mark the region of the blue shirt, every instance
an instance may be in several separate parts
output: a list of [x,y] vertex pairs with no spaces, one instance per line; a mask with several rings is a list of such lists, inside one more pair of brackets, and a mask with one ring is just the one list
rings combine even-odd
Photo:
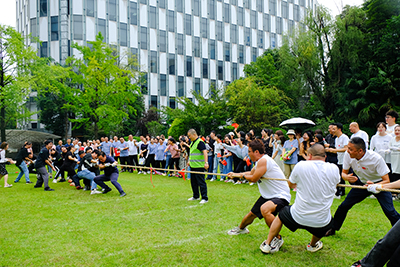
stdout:
[[101,151],[105,152],[106,154],[106,155],[110,156],[111,155],[110,152],[110,148],[112,147],[112,143],[108,142],[103,142],[101,147]]
[[157,146],[157,144],[156,143],[152,144],[150,142],[149,146],[148,144],[149,154],[156,154]]
[[[108,166],[110,167],[106,167],[102,170],[104,170],[104,174],[107,176],[109,176],[113,173],[119,173],[118,168],[116,167]],[[106,158],[105,162],[100,162],[98,163],[104,164],[109,163],[111,164],[115,162],[114,158],[110,157],[111,156],[106,156]]]
[[292,141],[289,140],[285,141],[283,148],[285,148],[286,152],[289,152],[293,147],[296,148],[296,152],[295,150],[291,155],[291,159],[286,161],[283,161],[285,165],[286,164],[296,164],[298,161],[298,152],[297,154],[298,148],[298,143],[297,139],[295,139]]
[[155,158],[156,161],[160,161],[164,160],[164,154],[165,154],[164,152],[166,148],[166,145],[165,144],[159,145],[161,144],[157,144]]
[[122,144],[121,142],[119,148],[121,149],[120,152],[120,156],[123,157],[129,157],[129,150],[127,149],[123,150],[123,149],[128,147],[128,144],[125,140]]

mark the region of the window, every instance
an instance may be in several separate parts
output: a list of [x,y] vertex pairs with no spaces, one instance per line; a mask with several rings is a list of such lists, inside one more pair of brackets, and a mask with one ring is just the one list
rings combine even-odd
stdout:
[[147,5],[147,0],[140,0],[140,3],[146,5]]
[[276,15],[276,0],[269,0],[269,14],[272,15]]
[[293,31],[295,26],[295,22],[293,20],[289,20],[289,32],[292,32]]
[[195,78],[194,91],[198,94],[200,94],[201,87],[200,86],[200,78]]
[[194,56],[196,57],[200,57],[200,47],[201,43],[200,42],[200,38],[198,37],[194,37]]
[[171,75],[175,75],[175,55],[173,54],[169,54],[169,74]]
[[184,53],[184,49],[183,34],[181,34],[177,33],[176,36],[176,40],[177,54],[183,55]]
[[30,20],[30,29],[32,37],[38,37],[37,28],[37,19],[35,18],[31,19]]
[[300,19],[300,9],[298,5],[294,5],[294,20],[298,22]]
[[191,15],[187,14],[185,14],[185,31],[186,35],[191,35]]
[[186,56],[186,76],[188,77],[192,77],[192,57],[188,56]]
[[230,1],[232,5],[237,5],[237,0],[232,0]]
[[254,29],[258,28],[257,27],[257,12],[252,10],[250,14],[250,27]]
[[193,15],[195,16],[199,16],[200,14],[200,0],[193,0],[192,5]]
[[252,61],[255,62],[257,58],[257,48],[253,47],[252,50]]
[[225,57],[225,61],[230,61],[230,49],[231,51],[230,47],[230,43],[227,43],[227,41],[224,45]]
[[145,27],[139,27],[141,28],[140,37],[140,48],[146,50],[147,50],[147,28]]
[[177,93],[178,97],[183,97],[185,95],[184,88],[184,77],[182,76],[178,76],[178,91]]
[[263,48],[263,40],[264,32],[260,30],[258,30],[258,39],[257,37],[258,41],[258,46],[259,48]]
[[216,9],[215,0],[209,0],[209,18],[215,20],[215,11]]
[[31,128],[33,129],[37,129],[38,123],[31,123]]
[[278,34],[282,34],[282,18],[280,17],[276,17],[276,33]]
[[256,7],[258,12],[263,12],[263,1],[265,0],[257,0],[257,7]]
[[288,3],[283,1],[281,3],[281,9],[282,17],[286,19],[288,18],[289,8],[288,10],[289,6]]
[[251,45],[251,32],[250,28],[245,28],[245,40],[244,40],[246,45],[249,46]]
[[305,6],[305,0],[300,0],[300,6]]
[[250,9],[251,1],[252,0],[243,0],[243,4],[244,8]]
[[119,33],[120,37],[119,36],[120,40],[120,45],[123,46],[127,46],[127,24],[125,23],[120,23]]
[[150,54],[150,72],[153,73],[157,73],[157,52],[155,51],[151,51]]
[[208,37],[208,30],[207,19],[205,18],[201,18],[201,37],[206,38]]
[[[131,48],[131,51],[132,57],[136,58],[138,63],[139,63],[139,58],[138,49],[136,48]],[[137,69],[137,66],[132,67],[135,69]]]
[[276,35],[275,33],[271,33],[270,35],[271,43],[270,41],[271,45],[271,48],[275,48],[276,46]]
[[95,1],[93,0],[86,0],[86,14],[87,16],[94,17],[95,13],[94,15],[95,9]]
[[117,0],[109,0],[108,12],[109,20],[114,21],[116,21],[117,15]]
[[263,27],[264,31],[268,31],[269,33],[270,29],[270,19],[269,14],[265,14],[264,12],[263,17],[263,25],[264,23]]
[[165,9],[165,0],[158,0],[158,4],[159,8],[161,8]]
[[157,28],[156,24],[157,26],[156,8],[157,7],[150,6],[149,11],[149,24],[150,28],[152,28],[156,29]]
[[151,96],[150,106],[157,108],[158,100],[158,96],[154,95]]
[[203,57],[202,68],[202,77],[207,79],[208,77],[208,59],[204,59]]
[[232,63],[232,80],[234,80],[238,79],[238,75],[237,74],[238,72],[237,67],[237,63]]
[[98,22],[98,27],[97,32],[101,32],[101,33],[103,37],[103,42],[107,41],[106,40],[106,20],[104,19],[100,19],[99,17]]
[[244,62],[244,47],[243,45],[239,45],[239,53],[238,51],[239,57],[239,63],[243,64]]
[[40,57],[48,57],[48,42],[43,42],[41,43],[40,52]]
[[168,10],[168,29],[170,32],[174,32],[175,30],[175,20],[174,11]]
[[239,26],[243,26],[244,11],[242,7],[238,7],[237,14],[237,23]]
[[179,12],[183,12],[183,3],[184,1],[177,0],[176,2],[175,0],[176,7],[176,11]]
[[73,17],[74,21],[73,25],[74,39],[77,40],[83,40],[83,30],[82,15],[74,15]]
[[223,61],[218,61],[218,68],[217,66],[218,72],[218,80],[223,80]]
[[40,0],[40,7],[39,5],[40,11],[40,17],[46,17],[47,15],[47,0]]
[[166,52],[166,45],[167,47],[166,40],[166,31],[160,30],[159,33],[159,51],[162,52]]
[[224,22],[229,23],[230,21],[230,5],[226,3],[224,3]]
[[209,47],[210,59],[215,59],[215,40],[211,40],[210,38],[209,43]]
[[135,2],[130,2],[130,24],[133,25],[137,25],[138,20],[137,13],[137,3]]
[[293,3],[294,0],[288,0],[288,3]]
[[166,88],[167,90],[166,83],[166,75],[164,74],[160,74],[160,96],[167,96],[167,92]]
[[177,108],[176,107],[175,102],[175,98],[170,98],[169,103],[169,107],[173,109]]
[[231,42],[235,44],[237,43],[237,25],[231,24],[231,31],[230,35],[231,39]]
[[60,17],[56,16],[52,16],[51,19],[51,41],[55,41],[59,40],[59,29],[58,24],[59,26],[58,18]]
[[222,41],[223,39],[223,22],[217,21],[217,40]]

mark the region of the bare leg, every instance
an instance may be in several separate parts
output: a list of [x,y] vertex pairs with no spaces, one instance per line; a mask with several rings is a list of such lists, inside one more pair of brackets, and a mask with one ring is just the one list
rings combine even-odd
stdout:
[[8,183],[8,174],[7,174],[3,176],[4,178],[4,186],[10,185]]
[[269,228],[270,227],[271,227],[272,222],[275,220],[275,216],[271,213],[275,212],[277,205],[275,204],[271,201],[268,201],[262,205],[260,209],[265,221]]
[[319,238],[313,235],[311,240],[310,245],[314,247],[316,245],[316,241],[317,242],[322,238]]
[[273,221],[269,231],[267,239],[265,243],[268,244],[270,244],[273,238],[278,236],[280,232],[282,227],[282,223],[279,217],[280,216],[277,216],[274,221]]
[[240,229],[244,229],[244,228],[252,223],[257,216],[250,211],[243,219],[239,226]]

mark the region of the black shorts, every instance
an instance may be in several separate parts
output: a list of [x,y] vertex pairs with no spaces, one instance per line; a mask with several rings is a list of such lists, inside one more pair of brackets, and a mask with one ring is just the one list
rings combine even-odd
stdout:
[[261,196],[259,198],[253,206],[251,210],[252,213],[256,215],[259,219],[262,219],[263,217],[260,209],[263,204],[269,201],[270,201],[277,205],[276,209],[275,210],[272,214],[276,216],[281,209],[289,204],[289,203],[287,200],[279,198],[266,199]]
[[325,236],[326,232],[332,228],[333,228],[333,221],[332,217],[331,220],[326,226],[318,228],[311,227],[298,224],[293,218],[290,211],[291,207],[292,206],[285,206],[279,213],[279,217],[282,222],[290,231],[294,232],[298,229],[304,229],[308,231],[310,233],[318,238],[323,238],[321,237]]

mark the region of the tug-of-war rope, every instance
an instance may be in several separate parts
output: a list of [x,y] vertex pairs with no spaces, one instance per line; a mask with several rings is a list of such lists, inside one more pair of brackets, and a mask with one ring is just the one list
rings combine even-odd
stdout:
[[[152,180],[152,175],[153,171],[156,171],[177,172],[182,175],[184,180],[185,180],[185,176],[181,174],[187,173],[200,174],[216,176],[228,176],[225,174],[217,173],[199,172],[193,171],[189,171],[185,169],[179,170],[170,169],[156,168],[143,166],[123,165],[119,165],[117,166],[123,167],[139,169],[146,169],[150,171],[150,179],[153,186],[154,187],[155,187]],[[350,185],[344,184],[337,184],[338,187],[344,187],[358,189],[367,189],[367,186]],[[377,188],[377,191],[382,191],[394,193],[400,193],[400,190],[392,189]],[[278,178],[266,178],[264,177],[260,179],[271,180],[286,181],[287,183],[290,179]],[[241,178],[241,175],[237,174],[233,174],[232,177],[237,178]]]

